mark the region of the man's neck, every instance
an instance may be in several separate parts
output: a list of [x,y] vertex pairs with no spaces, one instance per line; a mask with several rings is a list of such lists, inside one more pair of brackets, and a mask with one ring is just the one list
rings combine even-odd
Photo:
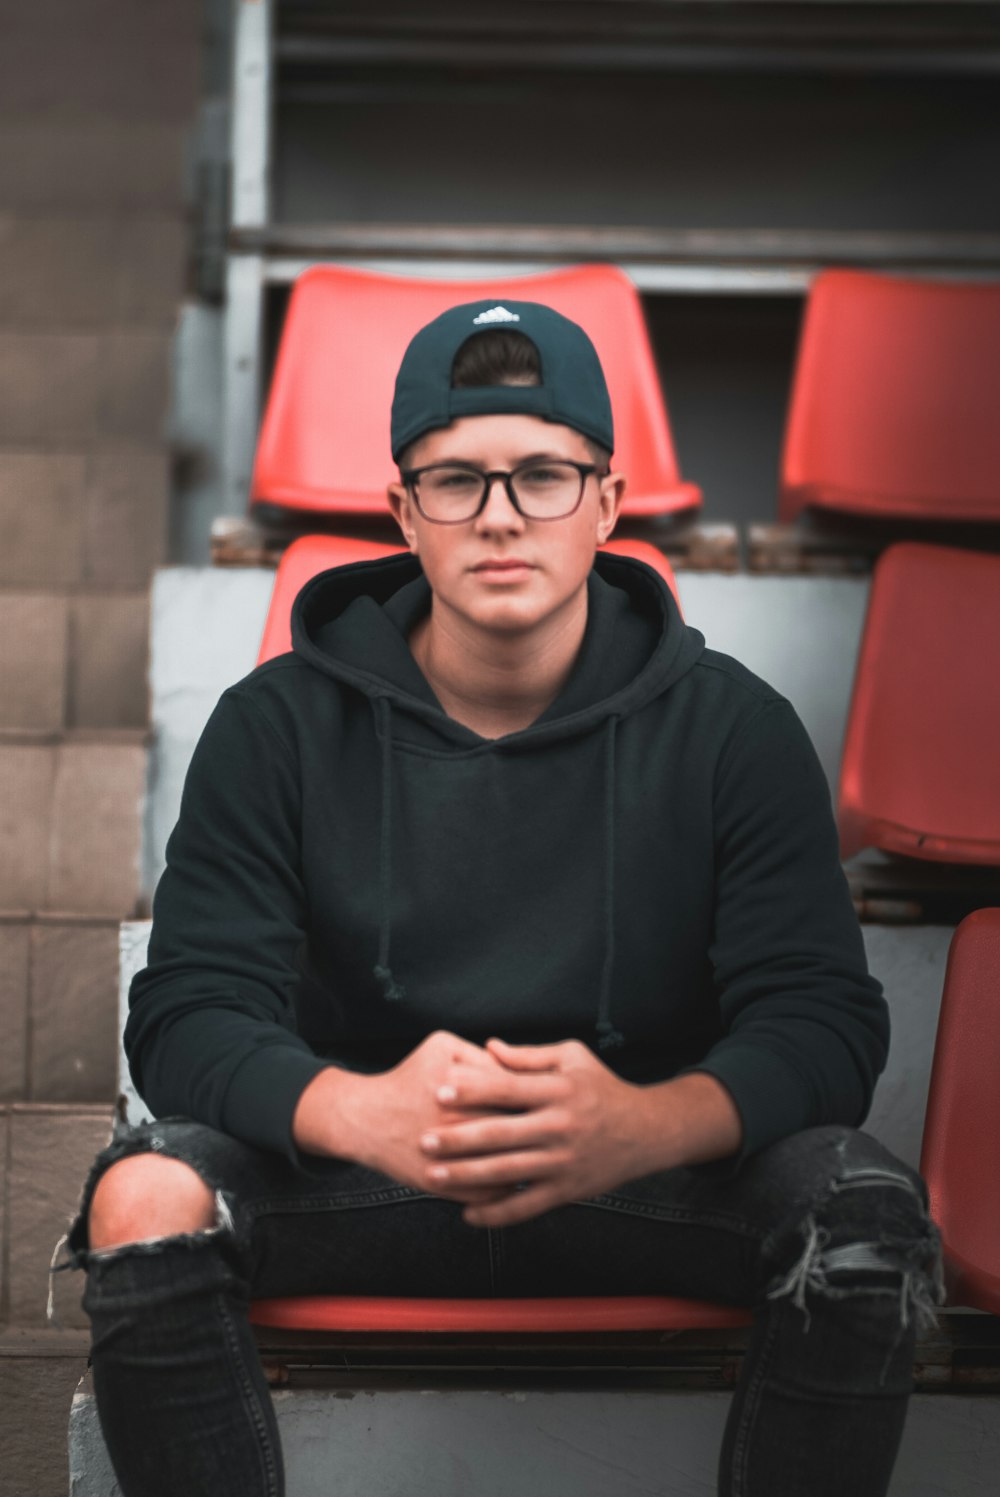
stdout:
[[548,621],[544,629],[522,634],[478,631],[432,603],[431,612],[416,625],[409,637],[410,650],[446,713],[484,738],[497,738],[527,727],[544,713],[568,680],[582,645],[587,619],[587,602],[585,589],[572,608]]

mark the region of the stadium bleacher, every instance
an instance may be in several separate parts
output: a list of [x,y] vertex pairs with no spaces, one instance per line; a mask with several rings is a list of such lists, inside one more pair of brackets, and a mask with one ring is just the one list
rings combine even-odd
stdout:
[[[483,9],[434,0],[414,9],[382,0],[205,0],[203,7],[40,0],[12,12],[0,53],[0,495],[5,522],[3,684],[5,1041],[0,1057],[0,1412],[13,1434],[4,1490],[47,1497],[67,1490],[63,1430],[86,1347],[75,1275],[55,1277],[56,1329],[46,1325],[46,1265],[115,1106],[116,951],[139,960],[153,886],[191,747],[220,690],[285,645],[286,598],[312,569],[392,543],[368,476],[348,481],[364,512],[319,520],[314,505],[270,487],[289,412],[270,430],[289,309],[312,286],[413,281],[506,287],[588,265],[637,289],[649,335],[645,359],[664,401],[678,513],[631,517],[626,544],[654,546],[691,622],[788,693],[807,722],[840,805],[845,856],[872,966],[886,982],[896,1038],[870,1126],[916,1163],[942,991],[944,995],[922,1156],[951,1257],[953,1306],[921,1350],[917,1395],[892,1496],[989,1491],[1000,1455],[1000,1350],[995,1217],[983,1214],[995,1112],[962,1118],[958,1105],[989,1101],[991,1008],[997,993],[998,795],[989,750],[997,735],[996,343],[990,328],[1000,286],[1000,201],[990,185],[1000,145],[1000,15],[991,3],[776,5],[759,0],[520,3]],[[399,1490],[415,1477],[443,1492],[592,1492],[705,1489],[745,1332],[737,1324],[591,1330],[471,1323],[442,1304],[417,1329],[411,1306],[369,1305],[368,1318],[325,1334],[260,1323],[297,1497],[326,1491],[335,1468],[347,1487]],[[85,1381],[70,1424],[74,1497],[105,1497],[114,1489]],[[825,300],[848,289],[904,297],[902,331],[887,335],[868,301],[854,318]],[[930,358],[914,310],[921,292],[935,308],[962,307],[964,349],[940,321]],[[196,490],[212,510],[214,567],[184,508]],[[209,36],[217,95],[198,107],[194,82]],[[848,335],[846,353],[813,352],[813,322]],[[902,368],[911,400],[907,421],[882,404]],[[165,367],[188,258],[187,293],[169,390]],[[862,724],[874,734],[874,774],[863,768]],[[196,443],[177,413],[204,406]],[[905,483],[883,466],[891,449],[904,453]],[[919,750],[945,765],[936,794]],[[184,183],[180,147],[198,119]],[[904,718],[906,687],[925,716]],[[295,385],[296,415],[315,420]]]

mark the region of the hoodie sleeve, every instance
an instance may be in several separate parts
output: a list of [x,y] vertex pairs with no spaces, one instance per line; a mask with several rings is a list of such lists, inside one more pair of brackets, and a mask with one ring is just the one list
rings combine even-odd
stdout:
[[235,686],[222,695],[198,742],[186,778],[178,820],[166,847],[166,868],[156,890],[147,965],[132,981],[124,1042],[134,1083],[156,1116],[181,1114],[305,1164],[291,1137],[292,1118],[300,1093],[326,1065],[294,1031],[291,991],[298,976],[297,957],[305,938],[307,908],[300,868],[300,785],[294,757],[250,696]]
[[863,941],[841,864],[827,783],[811,741],[789,702],[778,698],[764,704],[737,735],[719,767],[715,798],[716,910],[710,953],[726,1034],[693,1069],[713,1074],[730,1091],[742,1118],[745,1141],[733,1167],[766,1144],[809,1126],[832,1123],[860,1126],[868,1112],[876,1079],[885,1065],[889,1034],[888,1010],[879,983],[868,974]]

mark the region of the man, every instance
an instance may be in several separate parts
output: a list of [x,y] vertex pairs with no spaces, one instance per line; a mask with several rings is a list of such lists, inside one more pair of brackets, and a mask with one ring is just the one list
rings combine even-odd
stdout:
[[756,1306],[757,1322],[720,1459],[724,1494],[884,1494],[905,1416],[916,1324],[938,1292],[937,1246],[919,1178],[858,1129],[885,1058],[889,1028],[839,866],[826,785],[807,736],[785,699],[684,625],[666,586],[643,564],[594,552],[614,528],[626,480],[608,466],[614,443],[610,403],[596,351],[576,324],[535,303],[454,307],[416,335],[401,365],[392,412],[392,452],[402,471],[388,498],[412,554],[314,577],[294,603],[292,648],[224,693],[195,752],[156,901],[148,967],[133,982],[126,1045],[137,1086],[163,1122],[120,1136],[94,1168],[70,1245],[87,1271],[95,1385],[106,1437],[124,1494],[281,1492],[278,1434],[244,1312],[249,1295],[320,1293],[451,1295],[678,1293]]

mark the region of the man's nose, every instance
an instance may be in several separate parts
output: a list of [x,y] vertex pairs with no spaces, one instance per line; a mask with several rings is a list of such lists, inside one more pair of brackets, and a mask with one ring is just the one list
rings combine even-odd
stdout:
[[487,494],[485,503],[477,518],[478,523],[487,527],[498,525],[519,528],[523,525],[523,518],[512,502],[503,478],[494,474],[487,479]]

